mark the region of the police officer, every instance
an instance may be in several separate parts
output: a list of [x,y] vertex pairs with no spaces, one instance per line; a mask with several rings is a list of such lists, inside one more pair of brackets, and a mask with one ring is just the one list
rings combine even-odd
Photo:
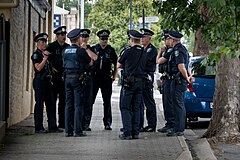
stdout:
[[[83,129],[83,130],[87,131],[91,131],[90,124],[92,115],[93,93],[93,77],[92,77],[94,66],[92,65],[93,66],[89,67],[87,72],[86,73],[88,78],[85,86],[85,91],[84,114],[82,123]],[[81,47],[87,45],[87,50],[86,50],[89,55],[94,61],[97,60],[97,56],[94,52],[93,48],[88,44],[89,36],[91,32],[89,29],[81,29],[80,33],[80,37],[82,44],[81,42]]]
[[184,93],[187,87],[187,83],[193,82],[192,81],[192,76],[188,74],[189,56],[188,52],[184,46],[180,43],[180,40],[183,35],[181,33],[174,31],[170,30],[169,32],[170,44],[173,48],[173,52],[170,57],[169,60],[169,64],[168,66],[170,75],[172,79],[170,87],[170,92],[172,99],[172,103],[175,115],[175,118],[174,129],[167,133],[167,136],[182,136],[184,133],[186,116],[186,112],[184,104]]
[[[62,78],[63,74],[63,68],[62,53],[63,49],[69,46],[69,44],[65,43],[66,39],[66,35],[67,31],[66,30],[66,26],[62,26],[60,27],[59,27],[54,30],[54,34],[56,35],[56,41],[53,42],[48,44],[47,49],[50,53],[49,60],[52,64],[52,69],[53,77],[52,82],[53,80],[54,99],[55,103],[57,102],[57,97],[59,97],[58,108],[58,127],[60,128],[64,128],[65,114],[65,98],[64,83]],[[56,110],[55,113],[56,115]]]
[[157,123],[156,105],[155,102],[153,95],[154,71],[155,73],[156,67],[156,62],[157,50],[151,42],[151,39],[154,34],[155,33],[150,30],[141,28],[143,29],[140,29],[143,35],[142,42],[142,44],[147,55],[145,71],[144,87],[143,90],[144,90],[143,95],[143,99],[141,107],[141,120],[140,127],[143,127],[144,117],[144,103],[146,107],[146,116],[148,125],[144,128],[143,129],[144,132],[155,132]]
[[[35,100],[34,115],[35,133],[57,132],[63,132],[57,128],[56,121],[54,114],[54,111],[56,107],[54,103],[52,85],[52,81],[51,68],[50,64],[48,60],[49,54],[49,52],[45,50],[48,36],[46,33],[41,33],[36,36],[35,36],[34,40],[37,44],[37,48],[31,57],[34,67],[34,73],[35,71],[33,82],[33,86],[35,93]],[[48,131],[45,130],[43,126],[43,114],[44,102],[45,102],[48,121]]]
[[163,105],[164,117],[166,121],[165,127],[158,129],[158,133],[159,132],[165,133],[173,129],[174,125],[174,116],[173,107],[171,99],[170,89],[171,81],[172,81],[170,76],[169,76],[170,74],[168,70],[168,62],[169,58],[173,52],[172,53],[173,49],[174,48],[170,47],[170,38],[168,32],[168,30],[163,30],[163,31],[165,46],[160,48],[160,54],[158,54],[157,58],[157,62],[159,65],[159,72],[162,74],[161,79],[163,80],[162,89],[162,97]]
[[127,48],[121,56],[118,62],[118,67],[124,69],[124,78],[122,86],[122,89],[120,97],[120,108],[123,126],[123,134],[119,135],[120,140],[138,139],[139,137],[140,112],[140,105],[142,98],[143,81],[144,77],[144,72],[146,61],[146,53],[140,45],[140,39],[144,36],[136,30],[129,30],[129,40],[131,47]]
[[112,83],[115,79],[117,75],[117,60],[118,58],[114,48],[109,45],[108,43],[108,39],[110,34],[110,30],[101,30],[97,32],[97,34],[100,42],[94,46],[93,47],[95,52],[98,56],[98,58],[95,64],[95,73],[93,77],[93,94],[94,102],[99,89],[100,88],[101,89],[102,97],[103,98],[104,112],[103,123],[104,121],[105,130],[112,130],[111,126],[112,122],[111,102],[112,88]]
[[[79,137],[86,136],[86,135],[83,131],[82,126],[82,122],[84,107],[83,103],[84,101],[84,84],[83,84],[85,76],[84,77],[84,72],[86,72],[86,68],[90,65],[92,65],[93,62],[86,51],[87,47],[86,45],[81,48],[79,47],[82,43],[80,37],[80,29],[73,29],[73,30],[69,32],[67,36],[70,40],[72,45],[66,48],[65,48],[63,57],[64,63],[63,62],[64,67],[66,100],[65,117],[65,129],[66,135],[64,136],[68,137],[73,136],[73,132],[75,132],[75,137]],[[71,121],[74,119],[74,122]],[[74,124],[74,127],[71,125]]]

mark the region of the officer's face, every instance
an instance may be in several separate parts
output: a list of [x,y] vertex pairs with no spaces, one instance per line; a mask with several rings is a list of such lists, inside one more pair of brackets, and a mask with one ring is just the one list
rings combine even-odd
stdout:
[[88,43],[89,37],[89,35],[82,35],[80,36],[82,40],[82,42]]
[[148,45],[150,43],[151,39],[151,37],[149,36],[145,36],[143,37],[142,38],[142,42],[141,40],[142,44],[143,45]]
[[166,46],[170,46],[170,37],[167,37],[164,41]]
[[37,46],[41,51],[42,49],[42,51],[46,49],[47,41],[45,40],[40,40],[37,42]]
[[100,43],[102,46],[106,46],[108,43],[108,37],[100,37],[99,40],[100,38]]
[[65,42],[66,40],[66,33],[58,33],[57,36],[57,40],[60,42]]

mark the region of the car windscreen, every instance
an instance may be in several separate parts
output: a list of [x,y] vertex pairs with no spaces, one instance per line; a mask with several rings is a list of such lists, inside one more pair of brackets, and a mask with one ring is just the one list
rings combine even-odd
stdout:
[[206,58],[200,61],[198,61],[192,62],[191,66],[192,70],[192,75],[195,77],[215,77],[216,73],[216,64],[215,62],[211,62]]

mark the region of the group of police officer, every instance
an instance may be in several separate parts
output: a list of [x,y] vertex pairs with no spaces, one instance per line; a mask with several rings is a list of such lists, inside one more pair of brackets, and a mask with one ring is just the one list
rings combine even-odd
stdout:
[[[73,29],[67,34],[66,27],[62,26],[54,30],[57,40],[47,45],[48,34],[44,33],[40,33],[33,39],[37,44],[37,48],[31,57],[34,67],[35,74],[33,82],[33,87],[35,91],[35,96],[34,119],[36,133],[57,132],[64,132],[61,128],[65,128],[66,137],[77,136],[75,137],[87,136],[83,131],[91,131],[90,125],[94,101],[100,88],[103,100],[104,112],[103,122],[105,130],[111,130],[112,118],[111,106],[112,82],[117,78],[117,68],[122,68],[122,86],[120,96],[120,108],[123,126],[121,130],[123,133],[118,136],[122,140],[139,138],[139,132],[155,132],[157,124],[156,104],[153,95],[153,91],[154,73],[156,69],[156,63],[163,64],[162,71],[164,80],[163,89],[163,97],[164,115],[167,122],[165,126],[157,131],[167,133],[168,136],[183,135],[185,124],[185,110],[183,100],[183,94],[186,89],[187,83],[191,83],[194,79],[191,77],[191,73],[188,68],[189,58],[187,50],[180,42],[181,34],[175,31],[164,31],[164,38],[166,47],[161,48],[159,56],[157,50],[151,43],[153,32],[147,29],[141,29],[141,33],[135,30],[130,30],[127,32],[129,39],[129,47],[123,49],[118,59],[114,48],[108,44],[108,39],[110,34],[110,30],[101,30],[96,34],[99,38],[99,43],[91,47],[88,43],[90,33],[90,29]],[[46,107],[48,122],[48,131],[43,126],[43,114],[44,102]],[[58,127],[56,120],[56,106],[57,98],[59,99],[58,108]],[[147,127],[144,127],[144,112],[146,106]],[[71,46],[65,42],[67,36],[71,40]],[[142,47],[139,42],[142,42]]]

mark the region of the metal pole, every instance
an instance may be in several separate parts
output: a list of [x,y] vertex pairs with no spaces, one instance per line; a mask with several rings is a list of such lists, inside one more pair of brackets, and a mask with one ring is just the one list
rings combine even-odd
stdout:
[[145,19],[144,8],[142,11],[142,17],[144,18],[142,18],[143,30],[145,27]]
[[82,0],[78,0],[78,17],[79,29],[81,25],[80,15],[81,15],[80,11],[81,13],[80,8],[81,2],[80,1]]
[[130,21],[129,26],[130,24],[129,28],[131,31],[132,27],[132,0],[130,0]]
[[81,29],[85,28],[84,27],[84,0],[81,0]]

